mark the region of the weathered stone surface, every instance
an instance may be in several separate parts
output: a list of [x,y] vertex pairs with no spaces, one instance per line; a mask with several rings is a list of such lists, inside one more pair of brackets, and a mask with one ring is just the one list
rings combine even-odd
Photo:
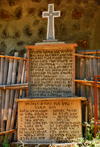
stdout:
[[[6,54],[8,54],[11,50],[16,49],[17,51],[17,42],[20,40],[16,40],[14,39],[19,39],[24,41],[25,43],[26,41],[26,45],[30,45],[30,43],[34,42],[34,43],[42,41],[42,38],[38,37],[38,31],[40,27],[44,27],[46,31],[47,21],[47,20],[41,18],[42,11],[47,11],[48,9],[48,3],[54,4],[55,6],[55,11],[60,10],[62,15],[61,18],[59,18],[55,19],[55,22],[57,33],[55,33],[56,37],[59,41],[63,41],[68,43],[75,42],[82,39],[83,38],[87,38],[88,36],[89,42],[89,47],[85,49],[91,49],[95,48],[98,49],[100,48],[99,37],[95,37],[99,35],[100,37],[99,24],[97,28],[96,24],[98,24],[100,17],[100,4],[99,0],[81,0],[80,4],[76,3],[75,0],[61,0],[61,3],[57,5],[57,3],[55,3],[55,0],[29,0],[28,2],[24,0],[0,0],[1,5],[0,8],[0,26],[1,24],[0,31],[0,42],[4,42],[4,38],[1,37],[4,29],[8,30],[9,32],[5,42],[7,46]],[[66,35],[62,35],[61,32],[61,26],[63,23],[66,27],[67,31]],[[36,10],[36,12],[30,13],[30,16],[28,13],[29,9],[33,8],[33,6]],[[22,8],[21,9],[18,13],[19,14],[15,14],[15,10],[18,8]],[[82,12],[76,11],[75,10],[79,8],[82,9]],[[25,27],[27,25],[31,26],[29,27],[24,29],[24,25]],[[44,41],[46,38],[46,36],[44,36]],[[76,25],[79,24],[80,28]],[[35,20],[39,20],[36,23]],[[20,16],[20,12],[22,13]],[[91,35],[87,35],[91,33]],[[74,13],[74,18],[73,16]],[[98,48],[97,46],[98,43]]]
[[81,48],[88,48],[89,46],[89,40],[87,39],[82,39],[84,40],[79,40],[77,43],[80,49]]
[[12,6],[17,5],[15,4],[19,2],[19,0],[8,0],[10,6]]
[[22,15],[22,9],[23,8],[19,7],[17,9],[16,7],[15,14],[15,15],[17,19],[21,19]]
[[32,2],[40,2],[42,0],[32,0]]
[[95,0],[97,3],[98,4],[100,5],[100,0]]
[[83,0],[83,4],[87,4],[88,2],[88,0]]
[[17,44],[17,46],[22,46],[24,43],[24,41],[19,41]]
[[0,18],[3,20],[11,20],[12,17],[11,16],[8,11],[4,10],[0,10]]
[[91,9],[90,13],[89,11],[89,16],[90,18],[94,18],[95,12],[96,10]]
[[2,28],[2,26],[4,25],[0,24],[0,28]]
[[37,32],[39,38],[44,38],[42,37],[46,36],[46,32],[44,27],[40,27],[38,30],[38,34]]
[[83,1],[81,0],[75,0],[76,3],[79,4]]
[[61,13],[61,18],[63,18],[66,14],[66,10],[62,10]]
[[33,23],[33,25],[38,25],[40,21],[39,20],[35,20]]
[[32,31],[30,26],[28,25],[27,24],[24,28],[24,34],[29,37],[33,36],[32,35]]
[[26,49],[23,49],[18,52],[19,57],[24,57],[24,53],[26,53]]
[[14,53],[18,51],[15,49],[13,50],[12,50],[7,54],[10,56],[14,56]]
[[55,2],[58,6],[59,4],[60,6],[61,0],[55,0]]
[[38,15],[41,19],[42,17],[42,12],[47,10],[44,8],[40,8],[38,12]]
[[1,37],[5,39],[9,37],[9,34],[7,29],[4,29],[2,32]]
[[56,143],[66,143],[72,140],[73,139],[82,137],[81,136],[82,131],[81,124],[82,126],[81,117],[81,100],[77,98],[78,99],[73,98],[71,101],[71,98],[67,99],[68,98],[60,99],[61,98],[56,99],[52,98],[51,100],[49,99],[35,99],[27,101],[19,101],[18,104],[18,141],[29,142],[46,143],[46,142],[51,143],[55,142]]
[[58,32],[57,25],[55,25],[55,33],[57,36]]
[[62,35],[66,35],[67,32],[66,25],[62,24],[60,28],[60,29]]
[[53,0],[47,0],[48,3],[53,3],[55,1]]
[[15,39],[20,38],[21,34],[21,32],[19,30],[14,33],[14,37]]
[[66,0],[67,3],[71,3],[73,1],[71,0]]
[[33,7],[34,8],[30,8],[28,11],[29,16],[30,15],[34,15],[36,11],[37,10]]
[[73,13],[73,17],[74,19],[78,19],[82,17],[83,10],[80,8],[76,8]]
[[73,25],[73,30],[77,30],[75,31],[80,30],[80,26],[79,23],[77,23]]
[[7,45],[3,42],[1,42],[0,45],[0,51],[6,52],[4,51],[7,49]]
[[0,8],[2,5],[0,1],[0,3]]

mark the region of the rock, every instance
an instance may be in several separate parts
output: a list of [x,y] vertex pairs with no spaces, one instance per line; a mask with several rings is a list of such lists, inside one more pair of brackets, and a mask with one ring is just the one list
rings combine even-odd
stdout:
[[16,31],[14,35],[14,37],[15,39],[20,38],[21,34],[20,31]]
[[42,0],[32,0],[32,2],[40,2]]
[[18,54],[20,58],[21,57],[24,57],[24,53],[26,53],[26,49],[21,49],[23,50],[20,50]]
[[62,0],[55,0],[55,2],[58,6],[60,4]]
[[44,8],[40,8],[38,12],[38,16],[42,18],[42,12],[47,10]]
[[17,46],[22,46],[24,43],[24,41],[19,41],[17,44]]
[[63,18],[66,14],[66,10],[62,10],[61,13],[61,18]]
[[17,9],[16,7],[15,14],[15,15],[17,19],[21,19],[22,15],[22,9],[23,8],[19,7]]
[[76,8],[73,13],[73,17],[74,19],[78,19],[82,17],[83,10],[80,8]]
[[63,23],[60,27],[60,30],[62,35],[66,35],[67,32],[66,27]]
[[1,42],[0,45],[0,51],[6,52],[4,51],[7,49],[7,45],[3,42]]
[[10,6],[12,6],[16,5],[16,2],[17,4],[19,0],[8,0]]
[[0,10],[0,18],[3,20],[11,20],[12,17],[11,16],[8,11],[4,10]]
[[51,0],[47,0],[47,3],[53,3],[55,1]]
[[13,50],[12,50],[7,54],[10,56],[14,56],[14,53],[18,51],[15,49]]
[[40,21],[39,20],[35,20],[33,23],[33,25],[38,25]]
[[83,1],[81,0],[75,0],[76,3],[79,4]]
[[27,24],[24,28],[24,34],[29,37],[31,37],[33,35],[32,32],[31,27],[28,25]]
[[84,39],[77,41],[77,43],[80,49],[81,48],[89,48],[89,40],[87,39]]
[[2,32],[1,37],[5,39],[9,37],[9,34],[7,29],[4,29]]
[[38,30],[38,36],[39,38],[43,38],[46,34],[46,32],[44,27],[40,27]]
[[100,0],[94,0],[96,1],[99,6],[100,4]]
[[36,9],[34,8],[30,8],[28,11],[29,16],[30,15],[34,15],[36,11]]
[[67,3],[71,3],[73,1],[71,0],[66,0]]
[[80,26],[79,23],[77,23],[73,25],[73,30],[78,30],[76,31],[80,30]]

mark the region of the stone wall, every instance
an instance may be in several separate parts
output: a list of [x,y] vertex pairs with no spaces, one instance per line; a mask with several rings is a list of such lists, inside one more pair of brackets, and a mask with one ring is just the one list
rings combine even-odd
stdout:
[[100,0],[27,0],[0,0],[0,51],[4,51],[6,53],[4,54],[13,55],[13,51],[18,51],[20,56],[22,56],[24,52],[26,52],[25,46],[28,45],[33,45],[37,42],[41,42],[41,41],[46,39],[47,20],[41,18],[42,11],[48,10],[48,4],[50,3],[54,3],[55,5],[55,10],[60,10],[61,12],[61,18],[57,18],[55,19],[56,39],[59,39],[59,41],[64,41],[67,43],[78,43],[79,46],[78,49],[98,49],[100,46],[100,39],[98,39],[100,35],[99,20],[100,18]]

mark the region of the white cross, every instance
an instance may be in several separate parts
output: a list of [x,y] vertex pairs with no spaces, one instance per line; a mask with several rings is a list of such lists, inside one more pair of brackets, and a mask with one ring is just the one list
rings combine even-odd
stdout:
[[47,40],[51,39],[49,40],[54,39],[55,39],[54,25],[54,17],[60,17],[60,11],[54,11],[54,4],[49,4],[48,7],[48,11],[46,11],[42,12],[42,17],[44,18],[48,18],[47,29]]

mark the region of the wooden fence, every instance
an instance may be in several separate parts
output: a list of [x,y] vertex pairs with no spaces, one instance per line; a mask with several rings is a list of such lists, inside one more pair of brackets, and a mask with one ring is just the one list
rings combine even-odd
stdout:
[[[78,51],[78,52],[74,54],[76,58],[76,75],[75,79],[76,87],[76,95],[79,96],[85,96],[87,98],[88,102],[86,106],[87,106],[87,108],[85,114],[85,121],[90,121],[90,119],[94,117],[94,76],[96,75],[100,75],[100,50],[88,50],[86,51]],[[98,105],[97,109],[98,113],[98,118],[100,118],[100,83],[98,80],[97,83],[97,97]]]
[[27,80],[27,54],[24,54],[24,58],[22,58],[18,57],[18,53],[16,51],[14,55],[15,56],[10,56],[0,55],[0,125],[1,135],[7,133],[9,134],[9,139],[11,142],[12,136],[12,134],[15,133],[13,138],[16,142],[17,138],[17,104],[14,100],[19,98],[23,98],[26,97],[26,92],[28,87]]
[[[5,134],[9,134],[9,138],[11,142],[13,132],[14,134],[13,140],[17,142],[17,104],[14,100],[19,98],[23,98],[26,97],[28,87],[27,78],[27,53],[26,55],[25,53],[23,58],[18,57],[18,53],[17,52],[13,55],[15,56],[10,56],[0,55],[0,125],[1,135],[7,133]],[[84,96],[87,98],[88,102],[85,106],[85,115],[83,114],[84,119],[83,120],[87,121],[91,119],[94,115],[94,75],[100,75],[100,51],[98,50],[90,51],[80,51],[74,54],[76,62],[75,65],[75,71],[76,69],[75,77],[76,95],[79,96]],[[98,108],[98,115],[100,119],[100,83],[98,80],[97,84],[98,90],[97,88]]]

